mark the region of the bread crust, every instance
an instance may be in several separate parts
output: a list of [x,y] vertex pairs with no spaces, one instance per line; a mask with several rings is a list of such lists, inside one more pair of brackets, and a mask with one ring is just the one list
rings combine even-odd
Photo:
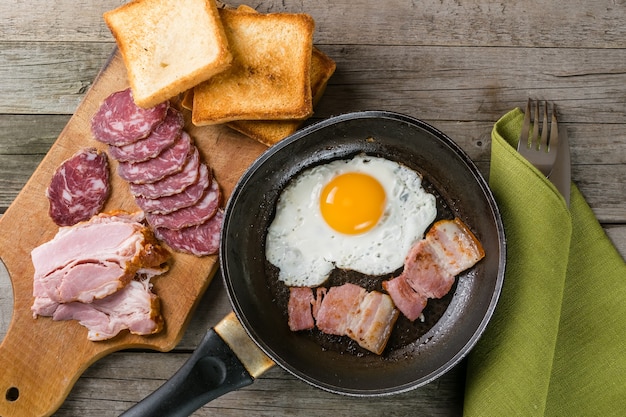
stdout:
[[[304,123],[305,119],[296,119],[292,120],[261,120],[257,121],[243,120],[228,122],[226,125],[243,134],[268,146],[271,146],[288,136],[296,132],[299,127]],[[336,63],[329,57],[316,47],[313,46],[310,75],[313,106],[315,107],[323,95],[328,81],[333,74],[336,68]]]
[[277,13],[263,14],[227,9],[219,9],[233,57],[232,65],[225,71],[194,87],[193,100],[192,122],[199,126],[229,122],[235,120],[272,120],[303,119],[312,115],[311,72],[311,60],[313,36],[315,24],[310,15],[293,13]]
[[139,106],[147,108],[167,100],[225,70],[231,66],[232,58],[227,38],[214,0],[136,0],[104,13],[103,17],[116,42],[124,60],[135,102]]

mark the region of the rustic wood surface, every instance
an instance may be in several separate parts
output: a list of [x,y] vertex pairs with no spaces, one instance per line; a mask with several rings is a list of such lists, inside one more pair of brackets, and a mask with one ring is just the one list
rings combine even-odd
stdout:
[[[570,135],[574,179],[621,254],[626,257],[626,22],[626,0],[575,0],[565,3],[542,0],[501,1],[473,0],[375,1],[368,0],[303,2],[258,0],[254,2],[232,1],[231,6],[245,3],[262,12],[306,12],[316,20],[315,44],[337,62],[337,69],[312,120],[350,111],[376,109],[398,111],[424,120],[456,139],[487,176],[492,123],[513,107],[524,105],[528,96],[556,101],[561,122]],[[102,13],[125,2],[118,0],[67,0],[26,2],[11,0],[0,3],[0,184],[0,214],[7,210],[69,121],[114,49],[114,42],[102,19]],[[371,415],[460,415],[463,401],[464,363],[440,379],[410,393],[376,399],[361,399],[336,396],[313,388],[275,367],[250,386],[217,399],[196,412],[197,416]],[[93,364],[78,381],[55,416],[116,416],[157,388],[179,368],[209,327],[214,325],[231,310],[222,283],[215,279],[200,301],[191,322],[178,346],[169,353],[129,350],[109,355]],[[0,340],[4,337],[11,319],[12,291],[6,270],[0,274]]]

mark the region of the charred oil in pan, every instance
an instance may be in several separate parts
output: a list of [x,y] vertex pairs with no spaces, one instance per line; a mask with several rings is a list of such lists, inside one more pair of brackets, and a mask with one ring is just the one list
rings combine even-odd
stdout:
[[[451,301],[456,288],[456,281],[448,294],[440,299],[429,299],[426,307],[423,311],[423,322],[420,317],[411,323],[404,315],[400,314],[383,354],[400,349],[414,342],[429,331],[439,320],[443,316]],[[323,286],[328,288],[346,283],[352,283],[360,286],[369,291],[375,290],[385,292],[382,286],[383,281],[399,275],[401,268],[393,273],[380,276],[371,276],[350,270],[334,269]],[[361,347],[349,337],[326,334],[316,329],[298,332],[304,337],[310,338],[320,345],[322,349],[361,356],[374,354]],[[265,274],[268,286],[273,296],[276,305],[281,311],[284,317],[284,326],[288,325],[288,311],[289,287],[277,278],[279,269],[265,259]],[[428,180],[423,178],[422,185],[426,191],[436,196],[437,212],[436,221],[443,219],[451,219],[455,216],[442,196]]]

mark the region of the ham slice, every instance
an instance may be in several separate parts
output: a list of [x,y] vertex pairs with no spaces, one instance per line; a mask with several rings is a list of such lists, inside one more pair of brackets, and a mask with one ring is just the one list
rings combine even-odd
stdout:
[[133,280],[121,290],[103,299],[97,300],[91,303],[72,302],[58,305],[52,315],[53,320],[57,321],[64,320],[76,320],[88,329],[88,340],[99,341],[109,339],[115,336],[123,330],[128,329],[131,333],[139,335],[147,335],[159,332],[163,326],[163,319],[160,312],[160,302],[158,298],[151,290],[149,279]]
[[151,276],[166,271],[165,264],[170,255],[157,241],[150,229],[138,221],[143,217],[139,214],[115,213],[110,214],[104,213],[76,225],[60,228],[53,239],[33,249],[31,257],[35,269],[33,291],[35,299],[32,309],[34,316],[48,315],[54,303],[62,304],[76,301],[86,303],[109,296],[127,285],[139,273],[146,273]]
[[455,276],[474,265],[485,256],[484,250],[476,237],[459,218],[452,220],[441,220],[434,224],[423,239],[415,243],[407,256],[402,274],[394,279],[384,282],[383,286],[390,295],[398,309],[408,318],[413,321],[421,314],[421,310],[425,307],[427,298],[441,298],[449,292],[455,280]]

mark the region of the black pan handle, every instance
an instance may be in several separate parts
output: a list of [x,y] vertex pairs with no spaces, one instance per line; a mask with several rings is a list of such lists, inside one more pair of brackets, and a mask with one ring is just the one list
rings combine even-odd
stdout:
[[186,417],[208,402],[224,394],[253,383],[253,379],[237,357],[223,340],[214,330],[210,329],[192,355],[182,367],[167,381],[158,389],[121,415],[125,417]]

